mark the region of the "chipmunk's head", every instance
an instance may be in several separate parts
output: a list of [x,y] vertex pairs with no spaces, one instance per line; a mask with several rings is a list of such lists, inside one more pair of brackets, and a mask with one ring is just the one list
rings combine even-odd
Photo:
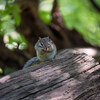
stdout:
[[[35,49],[37,54],[37,56],[40,60],[43,59],[44,59],[43,57],[45,57],[46,60],[47,59],[48,61],[48,59],[52,54],[52,58],[55,56],[56,52],[56,47],[52,40],[48,37],[44,37],[46,38],[39,38],[39,39],[35,45]],[[41,56],[42,58],[40,58]]]
[[55,47],[55,45],[52,40],[48,37],[44,37],[46,38],[39,38],[39,39],[35,45],[35,50],[42,53],[48,53],[53,51]]

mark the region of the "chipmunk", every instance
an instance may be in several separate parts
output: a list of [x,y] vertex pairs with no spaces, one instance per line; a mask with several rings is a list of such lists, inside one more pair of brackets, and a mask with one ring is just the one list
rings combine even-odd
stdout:
[[36,42],[35,46],[36,54],[37,56],[32,58],[26,62],[26,63],[23,68],[24,69],[35,63],[49,60],[52,60],[55,56],[57,52],[56,46],[52,40],[48,37],[43,37],[45,38],[38,38],[40,39]]

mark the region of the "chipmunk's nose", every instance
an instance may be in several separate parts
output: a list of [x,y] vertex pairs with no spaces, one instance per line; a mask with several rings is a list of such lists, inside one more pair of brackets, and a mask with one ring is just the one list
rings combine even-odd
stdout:
[[45,49],[48,51],[50,51],[48,47]]
[[49,47],[47,45],[45,48],[45,51],[50,51]]

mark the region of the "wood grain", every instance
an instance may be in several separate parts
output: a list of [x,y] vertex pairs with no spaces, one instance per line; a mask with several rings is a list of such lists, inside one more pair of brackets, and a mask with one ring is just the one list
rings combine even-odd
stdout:
[[95,61],[95,59],[90,56],[87,55],[74,49],[68,49],[59,53],[54,60],[50,61],[43,62],[39,64],[35,65],[23,70],[20,70],[11,74],[8,75],[0,79],[0,100],[100,100],[100,67],[99,63]]

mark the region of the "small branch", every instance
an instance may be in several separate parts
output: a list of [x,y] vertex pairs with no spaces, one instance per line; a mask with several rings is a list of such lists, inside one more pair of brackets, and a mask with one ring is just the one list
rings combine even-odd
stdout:
[[91,3],[94,7],[95,8],[100,12],[100,8],[98,4],[93,0],[90,0]]

